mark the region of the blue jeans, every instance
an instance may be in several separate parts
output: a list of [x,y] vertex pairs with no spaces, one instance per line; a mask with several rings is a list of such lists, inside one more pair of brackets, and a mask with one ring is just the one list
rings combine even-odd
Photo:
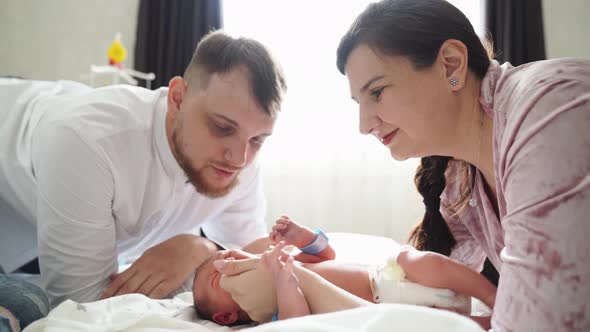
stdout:
[[[42,289],[28,282],[2,274],[0,274],[0,306],[8,310],[19,322],[21,330],[34,321],[46,316],[50,309],[48,299]],[[0,332],[12,332],[9,315],[0,314]]]

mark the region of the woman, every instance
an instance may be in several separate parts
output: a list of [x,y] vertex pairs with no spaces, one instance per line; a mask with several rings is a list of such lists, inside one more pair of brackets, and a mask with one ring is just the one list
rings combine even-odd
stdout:
[[491,323],[494,331],[586,330],[590,328],[590,246],[586,240],[590,227],[590,61],[567,59],[543,61],[516,67],[491,60],[466,17],[452,5],[442,0],[391,0],[371,4],[357,19],[343,38],[338,49],[337,68],[349,79],[351,97],[359,104],[361,133],[375,135],[390,151],[393,159],[423,158],[414,180],[426,206],[425,218],[411,233],[411,241],[418,249],[440,252],[480,272],[486,256],[500,273],[500,280]]

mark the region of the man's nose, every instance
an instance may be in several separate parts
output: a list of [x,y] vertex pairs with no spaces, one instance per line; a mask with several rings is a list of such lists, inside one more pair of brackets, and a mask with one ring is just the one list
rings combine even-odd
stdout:
[[237,142],[227,147],[224,153],[224,157],[227,162],[232,166],[239,168],[243,167],[246,165],[248,158],[248,152],[249,146],[248,142],[245,143],[241,142]]

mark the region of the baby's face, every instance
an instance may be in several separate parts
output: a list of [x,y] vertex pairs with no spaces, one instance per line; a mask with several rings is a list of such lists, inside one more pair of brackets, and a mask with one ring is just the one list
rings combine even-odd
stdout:
[[216,253],[204,262],[197,270],[194,281],[193,288],[193,293],[195,304],[202,312],[206,312],[212,315],[217,312],[227,313],[228,312],[239,312],[241,316],[246,314],[232,298],[230,294],[220,287],[220,279],[223,274],[216,270],[213,264],[214,260],[227,258],[229,252],[225,250]]

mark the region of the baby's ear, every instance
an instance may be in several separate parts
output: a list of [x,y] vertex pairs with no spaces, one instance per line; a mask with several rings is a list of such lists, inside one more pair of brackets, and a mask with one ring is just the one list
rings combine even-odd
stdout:
[[239,318],[239,313],[236,311],[232,311],[230,312],[217,312],[212,315],[212,320],[217,324],[225,326],[233,324],[237,322]]

